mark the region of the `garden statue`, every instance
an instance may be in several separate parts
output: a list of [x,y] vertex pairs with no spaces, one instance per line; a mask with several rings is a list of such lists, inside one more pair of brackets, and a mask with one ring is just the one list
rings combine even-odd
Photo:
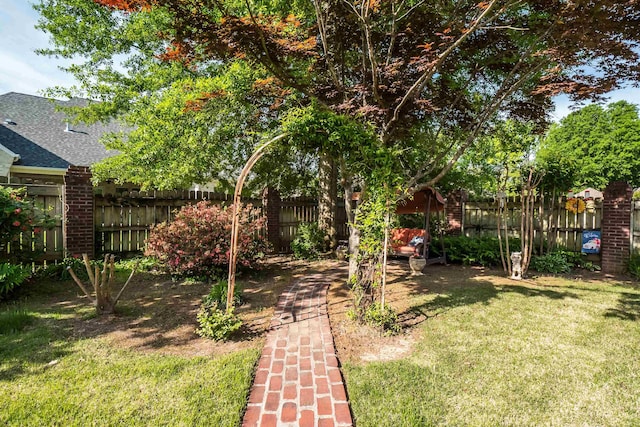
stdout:
[[522,259],[522,252],[514,252],[511,254],[512,272],[511,279],[517,280],[521,280],[522,278],[522,267],[521,263]]

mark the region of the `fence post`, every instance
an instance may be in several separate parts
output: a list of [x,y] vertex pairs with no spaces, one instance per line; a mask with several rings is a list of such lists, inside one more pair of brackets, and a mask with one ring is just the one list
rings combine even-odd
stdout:
[[464,209],[464,202],[466,199],[466,192],[460,189],[452,192],[446,198],[445,210],[448,224],[448,229],[447,234],[452,235],[459,235],[463,233]]
[[630,240],[632,205],[632,189],[630,185],[625,182],[615,181],[608,184],[604,191],[603,209],[602,218],[602,242],[601,246],[602,256],[602,268],[603,272],[612,274],[624,272],[630,255]]
[[94,258],[94,200],[93,187],[91,181],[91,173],[88,167],[69,166],[64,178],[63,201],[63,245],[65,256],[71,256],[80,255],[84,253],[88,254],[90,258]]
[[268,187],[263,190],[263,204],[264,214],[267,219],[266,225],[267,235],[267,239],[271,244],[275,253],[281,253],[280,230],[280,218],[281,200],[278,190]]

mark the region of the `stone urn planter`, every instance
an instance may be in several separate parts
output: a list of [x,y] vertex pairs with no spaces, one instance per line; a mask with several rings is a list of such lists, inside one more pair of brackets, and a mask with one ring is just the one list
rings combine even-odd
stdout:
[[409,263],[412,273],[412,275],[423,275],[422,271],[426,265],[426,259],[422,257],[413,257],[413,256],[409,258]]

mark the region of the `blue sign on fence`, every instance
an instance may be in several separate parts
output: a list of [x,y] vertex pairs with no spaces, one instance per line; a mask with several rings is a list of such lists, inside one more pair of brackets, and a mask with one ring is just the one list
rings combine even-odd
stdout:
[[583,231],[582,248],[582,253],[592,254],[596,254],[600,253],[601,241],[601,231]]

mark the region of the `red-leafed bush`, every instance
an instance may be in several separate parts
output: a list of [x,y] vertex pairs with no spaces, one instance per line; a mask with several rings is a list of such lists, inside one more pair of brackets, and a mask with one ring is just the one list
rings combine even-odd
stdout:
[[[172,222],[159,224],[151,229],[147,244],[146,255],[153,256],[165,263],[172,274],[194,277],[204,277],[219,276],[228,268],[230,247],[233,207],[221,207],[204,201],[194,205],[185,206],[177,213]],[[249,205],[242,209],[239,217],[238,264],[247,267],[255,267],[258,261],[265,256],[268,249],[268,243],[260,233],[265,224],[265,219],[258,210]]]

